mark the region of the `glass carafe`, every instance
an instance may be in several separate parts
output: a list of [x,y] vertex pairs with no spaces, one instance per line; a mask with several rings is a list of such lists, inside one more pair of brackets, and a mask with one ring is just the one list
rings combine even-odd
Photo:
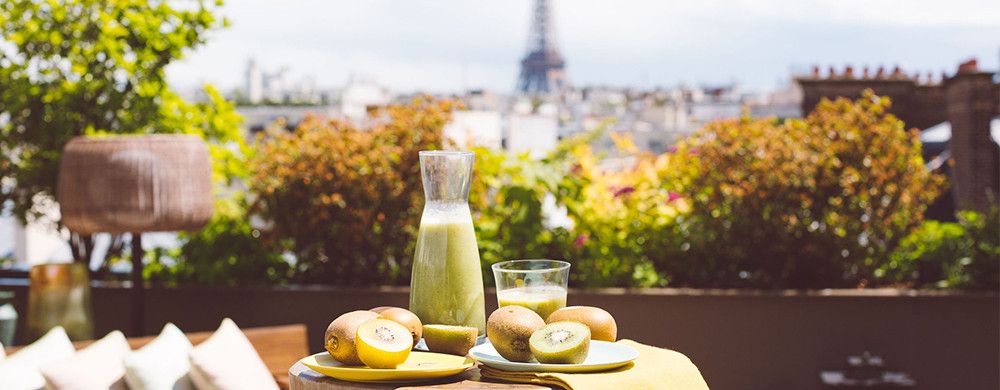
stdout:
[[424,324],[439,324],[478,327],[480,337],[485,335],[485,314],[483,281],[478,248],[468,202],[474,156],[472,152],[446,151],[421,151],[419,155],[425,200],[413,262],[409,307]]

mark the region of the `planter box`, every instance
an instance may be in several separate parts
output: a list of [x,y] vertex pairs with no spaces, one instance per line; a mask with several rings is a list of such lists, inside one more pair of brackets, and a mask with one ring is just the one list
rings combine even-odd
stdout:
[[[713,389],[820,389],[819,370],[844,366],[846,356],[868,351],[884,356],[887,366],[909,372],[922,389],[1000,389],[1000,299],[996,293],[929,292],[900,290],[761,291],[678,289],[603,289],[570,291],[569,304],[601,306],[618,319],[620,337],[681,351],[692,359]],[[322,351],[322,335],[328,323],[342,312],[384,305],[407,306],[409,289],[403,287],[353,288],[307,286],[278,288],[150,288],[146,294],[146,332],[153,335],[168,320],[187,332],[213,330],[223,317],[231,317],[242,327],[303,323],[308,326],[310,351]],[[99,336],[111,330],[129,327],[128,290],[119,286],[96,283],[92,294],[95,307],[95,333]],[[0,279],[0,290],[14,290],[17,294],[17,311],[25,314],[26,280]],[[487,311],[495,310],[495,294],[487,290]]]

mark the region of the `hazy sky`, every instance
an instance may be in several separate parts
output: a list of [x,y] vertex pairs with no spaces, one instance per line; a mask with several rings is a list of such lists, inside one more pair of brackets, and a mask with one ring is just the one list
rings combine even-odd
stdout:
[[[898,64],[908,71],[953,71],[960,60],[978,56],[981,66],[995,71],[1000,55],[1000,1],[938,0],[887,1],[883,0],[706,0],[700,1],[558,0],[553,3],[558,45],[567,61],[567,73],[574,84],[636,85],[640,86],[711,83],[738,81],[752,88],[768,88],[785,82],[791,69],[806,70],[813,64],[826,66]],[[332,0],[229,0],[222,11],[231,21],[230,28],[213,33],[207,43],[167,70],[176,87],[188,88],[206,80],[226,89],[242,85],[247,58],[255,56],[267,71],[288,66],[290,82],[312,76],[321,87],[340,87],[352,74],[368,77],[397,91],[425,90],[439,92],[481,87],[506,92],[514,88],[520,58],[526,50],[530,0],[395,0],[336,1]]]

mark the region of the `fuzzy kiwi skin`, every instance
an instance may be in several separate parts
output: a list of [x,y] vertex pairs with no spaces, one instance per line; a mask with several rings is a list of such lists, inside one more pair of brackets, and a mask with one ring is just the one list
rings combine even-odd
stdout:
[[529,340],[533,332],[546,325],[544,321],[538,314],[531,310],[520,306],[511,305],[502,307],[491,313],[487,323],[487,336],[491,343],[500,355],[509,361],[520,362],[530,362],[533,357],[529,344]]
[[424,339],[429,350],[435,352],[464,356],[468,354],[469,350],[475,345],[478,335],[478,329],[474,327],[470,327],[439,325],[423,325],[423,331]]
[[[591,335],[589,327],[582,323],[573,321],[560,321],[549,324],[533,333],[529,341],[529,345],[533,355],[540,363],[553,364],[579,364],[584,362],[589,353],[589,348],[591,340]],[[560,331],[571,332],[577,336],[577,343],[564,345],[548,345],[547,335]]]
[[617,341],[617,325],[615,320],[611,314],[601,308],[586,306],[570,306],[558,310],[550,314],[546,322],[551,323],[561,321],[576,321],[587,325],[591,332],[591,336],[593,340],[598,340],[612,342]]
[[378,314],[365,310],[360,310],[343,314],[330,323],[324,335],[324,347],[333,358],[346,365],[356,366],[364,364],[357,355],[356,340],[357,330],[361,324],[369,320],[377,318]]

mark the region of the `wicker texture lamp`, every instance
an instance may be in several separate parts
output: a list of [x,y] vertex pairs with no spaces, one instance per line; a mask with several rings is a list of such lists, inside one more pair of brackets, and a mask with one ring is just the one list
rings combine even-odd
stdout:
[[134,334],[141,334],[143,325],[143,297],[141,232],[198,230],[212,217],[213,203],[211,192],[211,163],[207,146],[199,137],[191,135],[138,135],[134,136],[78,137],[69,141],[65,147],[60,167],[57,194],[63,224],[77,234],[108,233],[132,233],[132,325]]

